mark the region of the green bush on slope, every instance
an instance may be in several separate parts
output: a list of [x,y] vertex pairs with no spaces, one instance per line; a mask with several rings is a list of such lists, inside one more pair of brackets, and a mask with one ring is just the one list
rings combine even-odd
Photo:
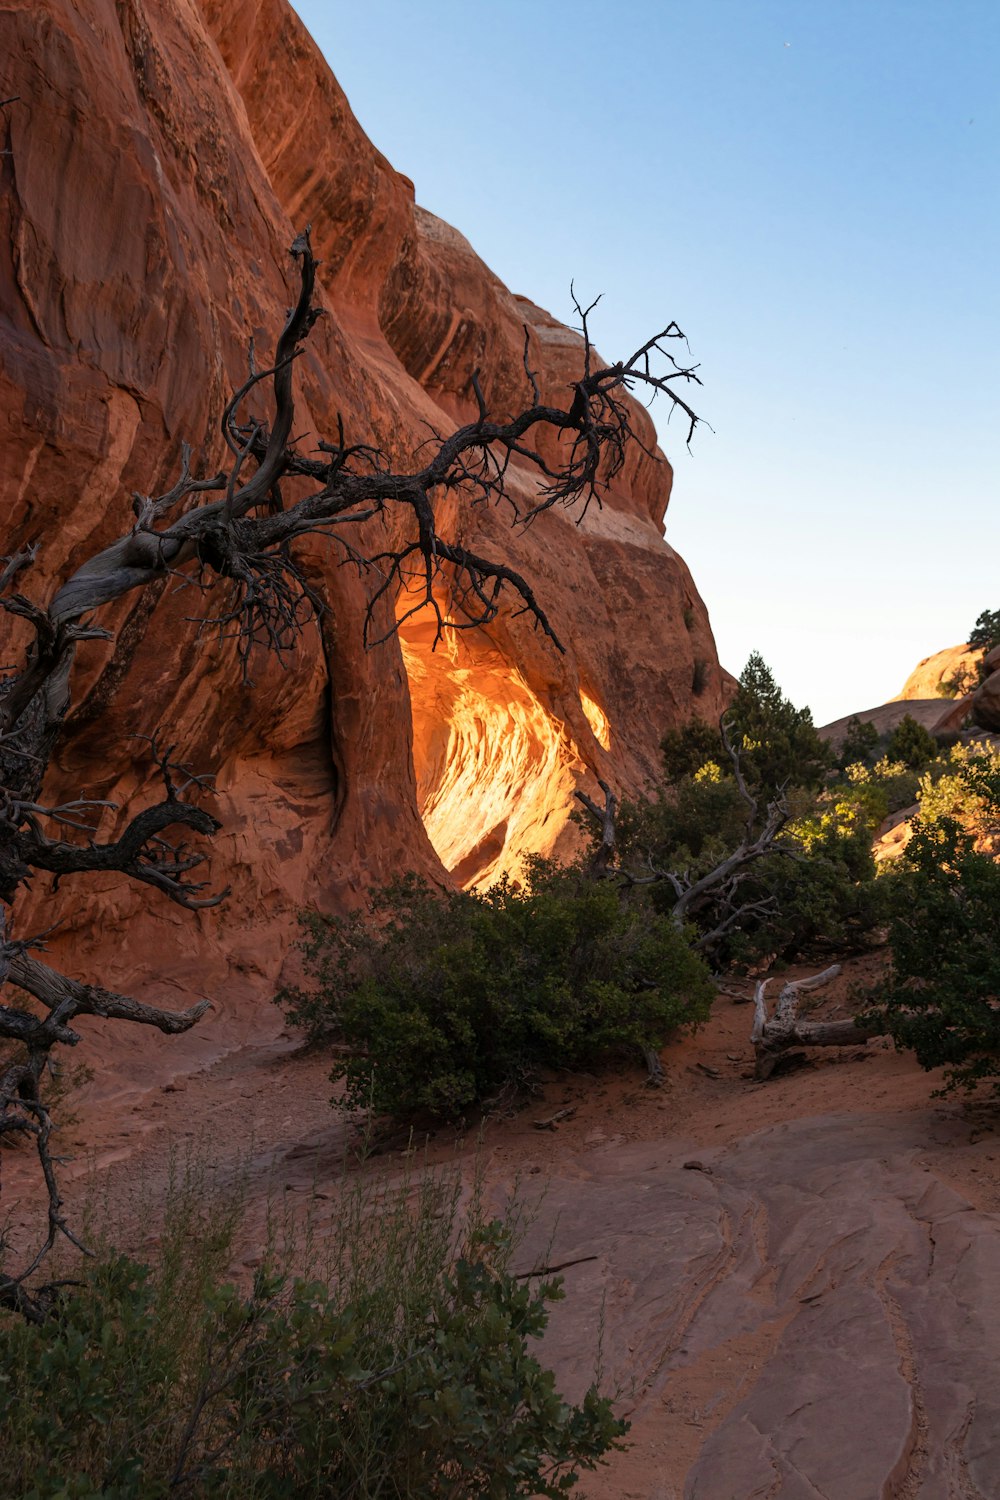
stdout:
[[[985,658],[1000,642],[1000,610],[993,611],[985,610],[980,613],[970,634],[968,643],[971,649],[982,651]],[[989,672],[983,661],[979,663],[979,679],[984,681]]]
[[273,1263],[258,1270],[248,1291],[225,1280],[235,1225],[212,1197],[175,1207],[153,1266],[114,1253],[100,1257],[56,1294],[51,1315],[37,1327],[12,1314],[0,1315],[0,1494],[25,1500],[166,1500],[170,1497],[216,1497],[220,1500],[465,1500],[564,1495],[623,1438],[626,1427],[593,1387],[578,1407],[565,1404],[529,1345],[545,1330],[549,1304],[562,1295],[558,1280],[526,1280],[511,1273],[515,1220],[489,1221],[477,1210],[463,1227],[457,1219],[458,1185],[429,1177],[374,1194],[363,1187],[339,1204],[330,1264],[321,1277],[297,1278]]
[[522,890],[505,879],[484,892],[438,892],[412,877],[373,894],[369,913],[343,918],[306,915],[301,949],[313,987],[283,989],[276,998],[290,1020],[315,1040],[333,1039],[348,1049],[335,1065],[332,1078],[347,1082],[343,1103],[404,1119],[419,1114],[451,1119],[509,1089],[529,1084],[541,1068],[584,1066],[616,1050],[659,1047],[678,1026],[705,1018],[714,992],[706,966],[671,922],[640,902],[624,898],[612,881],[595,881],[581,871],[535,860]]
[[[911,1048],[924,1068],[945,1067],[946,1089],[969,1088],[987,1078],[1000,1091],[1000,866],[992,856],[976,848],[976,836],[930,798],[926,815],[923,810],[904,854],[884,883],[889,900],[892,965],[888,985],[871,1014],[902,1048]],[[977,809],[976,820],[1000,823],[1000,767],[992,755],[959,761],[957,777]]]
[[887,760],[901,763],[916,771],[923,770],[939,753],[938,744],[930,732],[915,720],[912,715],[906,714],[890,734],[886,749]]

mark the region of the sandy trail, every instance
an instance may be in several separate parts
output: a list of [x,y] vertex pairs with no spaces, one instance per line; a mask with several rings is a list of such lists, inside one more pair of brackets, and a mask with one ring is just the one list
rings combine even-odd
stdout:
[[[552,1078],[541,1097],[510,1118],[486,1121],[478,1151],[493,1191],[545,1192],[521,1253],[527,1267],[548,1249],[552,1261],[578,1260],[565,1271],[567,1300],[555,1308],[546,1346],[568,1396],[578,1396],[591,1378],[601,1329],[604,1373],[633,1421],[632,1445],[584,1489],[608,1500],[816,1500],[967,1500],[1000,1494],[1000,1236],[1000,1143],[994,1115],[931,1097],[936,1081],[881,1043],[816,1057],[809,1067],[760,1085],[752,1079],[749,1006],[723,994],[705,1028],[665,1049],[666,1087],[651,1091],[637,1070]],[[172,1166],[189,1151],[248,1194],[239,1258],[249,1267],[261,1258],[269,1207],[310,1214],[319,1235],[332,1213],[356,1132],[329,1104],[328,1060],[283,1031],[279,1013],[267,1005],[247,1016],[242,1044],[234,1045],[232,1020],[182,1049],[157,1035],[101,1073],[71,1100],[79,1118],[64,1134],[66,1197],[73,1214],[95,1203],[120,1240],[139,1252],[156,1241],[155,1212]],[[32,1178],[28,1153],[4,1152],[4,1203],[16,1234],[28,1228]],[[872,976],[873,960],[859,960],[825,993],[818,1015],[846,1014],[851,986]],[[423,1148],[432,1164],[470,1163],[450,1132],[439,1132]],[[413,1159],[399,1140],[380,1157],[381,1170]],[[88,1043],[92,1055],[117,1043],[110,1031]],[[572,1111],[544,1130],[536,1124],[560,1110]]]

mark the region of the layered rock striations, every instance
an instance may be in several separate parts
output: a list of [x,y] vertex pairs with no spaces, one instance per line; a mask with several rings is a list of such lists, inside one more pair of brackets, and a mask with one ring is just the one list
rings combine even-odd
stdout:
[[[561,395],[580,369],[580,338],[502,286],[459,234],[416,206],[411,185],[370,145],[324,61],[285,0],[1,0],[0,97],[11,96],[0,168],[0,497],[5,553],[27,541],[41,544],[27,589],[46,599],[61,577],[129,524],[131,495],[169,488],[185,440],[206,472],[218,465],[220,411],[246,372],[248,338],[270,351],[291,296],[290,241],[311,221],[326,309],[297,368],[299,433],[332,433],[339,412],[354,440],[378,443],[402,466],[425,438],[475,414],[469,375],[478,366],[491,408],[509,410],[524,405],[523,326],[532,329],[543,395]],[[510,517],[449,498],[439,524],[452,540],[508,553],[531,581],[568,648],[563,657],[518,617],[456,636],[434,652],[421,618],[371,652],[361,649],[361,623],[371,583],[314,544],[307,553],[311,581],[328,608],[289,661],[258,659],[245,685],[231,644],[198,627],[206,603],[179,579],[125,598],[107,616],[117,640],[81,652],[73,711],[52,772],[51,797],[75,791],[125,804],[148,791],[150,771],[140,735],[164,728],[183,759],[216,776],[221,832],[212,865],[234,890],[225,908],[191,917],[122,884],[85,883],[61,893],[63,963],[123,987],[145,983],[169,1001],[180,991],[253,998],[279,966],[297,906],[351,904],[368,883],[408,867],[472,881],[564,844],[572,788],[596,772],[628,792],[649,782],[662,731],[694,714],[717,715],[726,692],[705,610],[684,563],[661,538],[672,471],[636,447],[602,507],[580,517],[550,511],[527,531],[511,530]],[[635,420],[650,448],[654,429],[638,407]]]

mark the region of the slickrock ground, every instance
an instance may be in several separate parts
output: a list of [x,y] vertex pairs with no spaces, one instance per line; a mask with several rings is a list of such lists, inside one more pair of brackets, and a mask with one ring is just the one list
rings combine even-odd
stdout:
[[950,700],[938,698],[923,699],[899,699],[845,716],[838,720],[817,728],[821,737],[839,746],[845,735],[851,718],[856,717],[862,722],[872,722],[880,735],[890,733],[906,716],[910,716],[930,732],[940,728],[942,719],[949,714],[953,706]]
[[[990,733],[1000,732],[1000,647],[986,657],[986,669],[993,668],[983,683],[973,690],[984,652],[960,645],[945,649],[919,662],[897,697],[884,704],[843,717],[817,729],[821,736],[837,745],[842,742],[852,716],[874,724],[880,734],[887,734],[908,714],[930,731],[945,735],[957,733],[969,722]],[[968,691],[958,697],[946,697],[941,687],[959,672],[965,674]]]
[[[554,1308],[546,1349],[569,1396],[591,1381],[601,1334],[604,1377],[632,1418],[631,1446],[583,1488],[595,1500],[991,1500],[1000,1490],[1000,1117],[931,1096],[937,1079],[879,1043],[815,1057],[811,1066],[761,1085],[751,1079],[750,1007],[723,994],[701,1032],[666,1049],[667,1087],[650,1091],[637,1070],[550,1080],[543,1097],[509,1119],[487,1121],[480,1149],[488,1182],[501,1198],[515,1186],[536,1212],[518,1263],[563,1264],[567,1299]],[[281,1033],[280,1015],[264,1011],[256,1032],[214,1059],[190,1038],[147,1040],[140,1085],[97,1079],[77,1096],[79,1157],[69,1169],[75,1206],[88,1200],[137,1248],[150,1244],[150,1208],[162,1195],[170,1157],[191,1147],[225,1179],[244,1178],[250,1201],[240,1256],[248,1267],[260,1257],[267,1203],[311,1211],[318,1233],[335,1208],[352,1130],[328,1105],[327,1061]],[[830,990],[817,1014],[844,1015],[851,984],[872,979],[878,963],[860,959]],[[427,1148],[431,1164],[461,1163],[471,1173],[472,1146],[462,1152],[444,1131]],[[4,1153],[7,1203],[31,1165],[25,1153]],[[397,1144],[374,1167],[395,1170],[404,1158]],[[574,1111],[546,1130],[535,1125],[563,1108]]]

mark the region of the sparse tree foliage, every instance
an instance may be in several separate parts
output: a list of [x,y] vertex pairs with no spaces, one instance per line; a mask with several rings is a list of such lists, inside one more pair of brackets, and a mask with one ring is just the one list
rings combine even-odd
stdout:
[[[595,853],[595,873],[609,869],[626,886],[645,888],[654,909],[696,928],[695,945],[716,965],[782,960],[868,945],[881,918],[870,839],[888,804],[879,787],[829,784],[832,755],[814,730],[808,709],[798,710],[785,697],[757,653],[747,662],[734,703],[718,728],[695,720],[662,740],[666,777],[653,798],[629,800],[614,808],[606,787],[604,810],[585,797],[592,834],[601,825],[601,845]],[[874,778],[875,771],[855,770],[854,775]]]
[[701,720],[691,720],[687,725],[666,732],[661,741],[664,772],[668,782],[675,783],[685,776],[693,775],[712,762],[718,764],[725,759],[718,726]]
[[831,748],[821,740],[813,724],[811,713],[807,707],[798,709],[784,696],[771,671],[758,652],[753,652],[739,679],[739,688],[730,710],[734,734],[738,736],[747,777],[769,797],[782,789],[797,787],[818,788],[832,764]]
[[690,929],[693,948],[716,962],[724,956],[734,933],[776,912],[775,896],[754,883],[754,869],[764,860],[786,850],[779,837],[789,818],[789,805],[781,792],[763,806],[761,796],[749,786],[726,719],[721,721],[717,739],[730,770],[727,777],[713,761],[694,777],[686,776],[651,803],[623,804],[619,828],[615,798],[603,782],[604,809],[582,791],[576,794],[600,835],[592,857],[591,874],[613,877],[625,891],[646,891],[654,910],[668,916],[678,931]]
[[[37,1011],[16,1000],[0,1007],[0,1042],[14,1045],[0,1060],[0,1138],[15,1132],[33,1138],[48,1189],[51,1218],[46,1242],[23,1270],[0,1281],[0,1301],[33,1310],[24,1286],[65,1225],[50,1147],[52,1123],[39,1086],[52,1047],[77,1043],[76,1019],[93,1013],[178,1032],[194,1024],[205,1007],[174,1015],[59,973],[43,959],[45,933],[18,931],[14,903],[35,872],[49,872],[60,878],[118,871],[188,909],[214,905],[225,897],[202,877],[206,854],[196,841],[211,838],[219,824],[203,804],[211,789],[205,777],[181,766],[166,732],[148,745],[161,785],[159,800],[130,816],[81,796],[51,806],[42,794],[46,769],[70,705],[70,674],[79,646],[109,636],[94,614],[120,596],[170,576],[196,583],[211,600],[207,622],[232,638],[246,673],[254,648],[286,653],[320,607],[295,554],[298,539],[321,535],[370,582],[364,641],[373,646],[395,629],[395,598],[405,589],[410,612],[425,607],[436,611],[438,636],[446,626],[439,591],[448,596],[448,624],[462,629],[490,623],[504,604],[529,617],[559,649],[558,634],[527,580],[502,557],[482,557],[438,532],[436,505],[451,490],[473,503],[507,502],[522,525],[553,505],[591,504],[619,471],[634,437],[627,394],[637,388],[666,398],[694,431],[699,419],[680,392],[699,376],[670,352],[686,342],[673,322],[624,361],[604,366],[592,348],[587,309],[578,305],[584,341],[580,375],[562,406],[542,401],[526,330],[524,366],[527,406],[513,417],[490,413],[476,371],[470,381],[479,412],[474,420],[425,444],[416,468],[394,469],[382,451],[339,431],[308,455],[294,445],[293,367],[320,312],[313,302],[317,266],[306,231],[291,247],[299,269],[298,292],[269,366],[261,369],[252,350],[248,376],[222,413],[221,434],[229,454],[223,468],[206,478],[194,477],[191,450],[184,448],[178,480],[164,495],[134,497],[132,522],[114,542],[82,563],[46,603],[30,598],[30,564],[47,539],[11,551],[0,565],[0,615],[11,629],[1,659],[23,659],[0,683],[0,985],[32,999]],[[519,512],[505,482],[512,464],[535,475],[536,500]],[[364,522],[397,511],[410,525],[364,532]],[[558,435],[557,458],[544,457],[535,443],[543,430]],[[269,392],[270,416],[254,415],[255,402]],[[285,501],[286,480],[295,480],[296,501]]]
[[988,741],[974,741],[953,746],[946,761],[940,761],[921,776],[918,783],[921,826],[928,827],[944,819],[951,819],[972,839],[977,852],[1000,856],[1000,811],[992,790],[1000,776],[1000,750]]
[[[766,662],[754,651],[740,675],[739,686],[726,715],[729,736],[738,751],[745,779],[767,799],[797,787],[817,788],[833,763],[832,752],[816,733],[809,708],[797,709],[783,694]],[[661,742],[665,775],[671,784],[714,763],[725,776],[732,773],[732,760],[716,726],[694,718],[686,726],[666,732]]]

